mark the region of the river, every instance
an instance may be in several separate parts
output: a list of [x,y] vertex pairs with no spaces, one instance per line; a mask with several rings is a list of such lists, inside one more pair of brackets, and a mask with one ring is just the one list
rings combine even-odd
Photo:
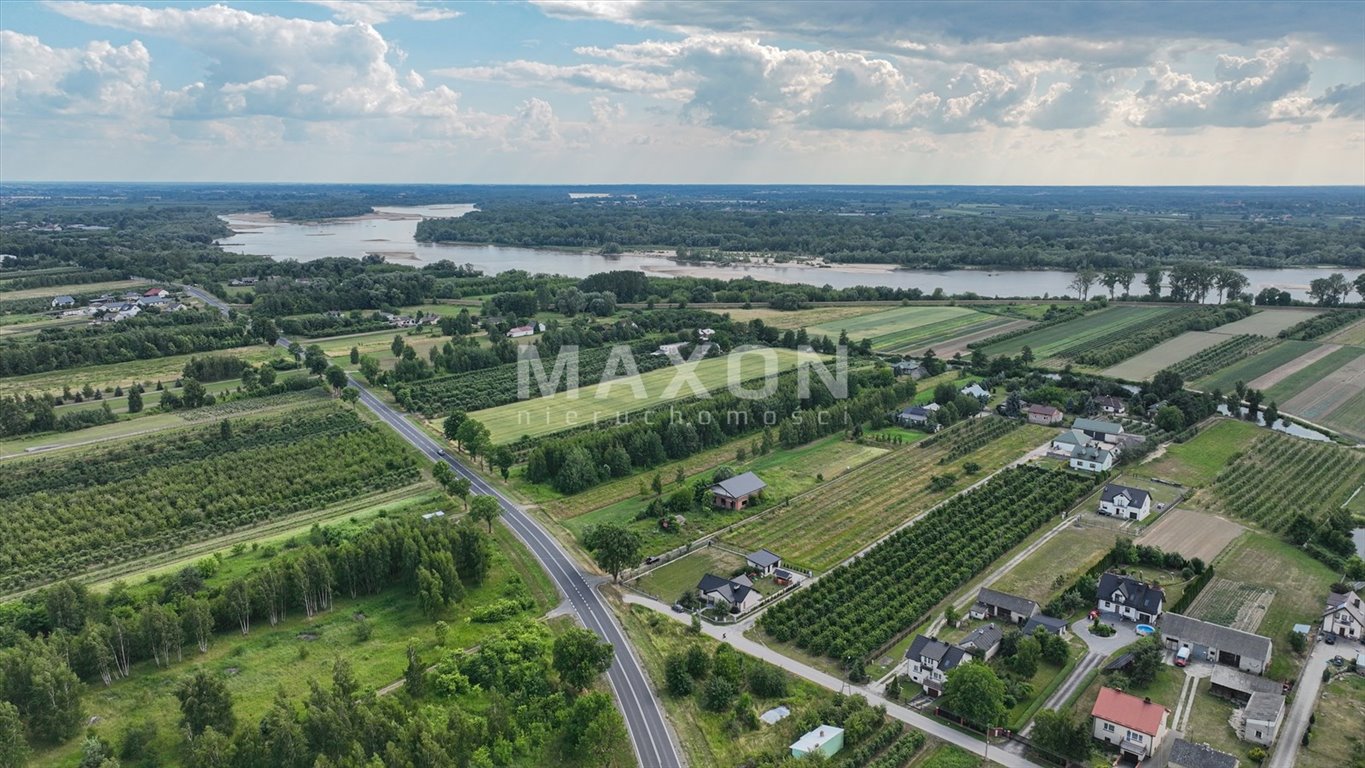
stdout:
[[[691,275],[726,279],[747,276],[775,282],[826,285],[842,288],[864,285],[918,288],[929,294],[938,288],[949,294],[973,292],[985,297],[1036,297],[1069,295],[1070,273],[1052,270],[1026,271],[996,270],[900,270],[891,265],[835,265],[830,267],[755,264],[724,266],[679,263],[663,255],[629,254],[611,256],[589,253],[484,245],[418,243],[414,238],[417,222],[426,217],[458,217],[475,209],[473,205],[455,204],[412,207],[377,207],[374,215],[309,223],[280,222],[259,214],[236,214],[223,217],[236,234],[218,242],[225,250],[302,261],[335,256],[358,258],[370,252],[383,253],[391,262],[418,265],[444,260],[475,266],[488,274],[514,269],[579,277],[612,270],[636,270],[659,276]],[[1268,286],[1289,291],[1295,298],[1306,299],[1309,281],[1340,270],[1351,281],[1361,270],[1295,268],[1238,270],[1247,276],[1252,294]],[[1144,290],[1140,276],[1133,286],[1134,292]]]

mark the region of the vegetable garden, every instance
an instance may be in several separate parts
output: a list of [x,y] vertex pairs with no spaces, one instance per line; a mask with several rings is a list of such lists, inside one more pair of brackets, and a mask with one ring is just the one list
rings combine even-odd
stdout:
[[769,609],[759,623],[778,642],[792,642],[808,652],[843,660],[861,660],[924,617],[944,597],[1073,504],[1093,487],[1092,478],[1033,466],[1007,468],[985,485],[956,497],[854,561],[822,577],[809,588]]
[[364,494],[404,486],[419,479],[419,466],[394,435],[361,420],[352,412],[330,403],[267,418],[235,420],[227,430],[217,424],[76,455],[7,463],[0,477],[0,502],[6,510],[0,525],[0,590],[11,590],[78,572],[92,566],[121,561],[275,518],[319,508]]

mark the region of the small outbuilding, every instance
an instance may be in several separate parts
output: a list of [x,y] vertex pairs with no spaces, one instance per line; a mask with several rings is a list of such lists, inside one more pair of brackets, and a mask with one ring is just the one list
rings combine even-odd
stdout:
[[1033,404],[1028,407],[1025,412],[1027,421],[1032,424],[1049,425],[1056,425],[1062,422],[1064,415],[1061,410],[1053,406],[1041,404]]
[[781,567],[781,557],[765,548],[751,553],[746,556],[746,562],[748,567],[759,573],[760,577],[768,576],[773,574]]
[[805,734],[790,747],[792,757],[799,759],[813,753],[819,753],[827,757],[832,757],[842,749],[844,744],[844,729],[827,724],[820,726]]

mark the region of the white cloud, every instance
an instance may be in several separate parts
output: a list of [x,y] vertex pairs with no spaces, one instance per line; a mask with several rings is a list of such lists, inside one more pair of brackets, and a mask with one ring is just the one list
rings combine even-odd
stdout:
[[666,74],[648,71],[634,67],[617,67],[595,64],[560,65],[524,60],[516,60],[489,66],[444,68],[433,70],[430,74],[460,80],[509,83],[520,86],[558,85],[570,90],[603,90],[624,93],[638,93],[664,96],[676,93],[676,87]]
[[33,36],[0,29],[0,103],[9,117],[27,114],[44,115],[99,116],[135,114],[146,107],[149,97],[155,97],[156,85],[149,81],[150,54],[138,40],[120,47],[101,41],[90,42],[83,48],[52,48]]
[[369,23],[346,24],[257,14],[220,5],[189,9],[112,4],[64,3],[50,6],[61,14],[89,23],[169,38],[207,57],[211,61],[204,80],[166,94],[166,109],[177,118],[206,119],[250,115],[269,115],[307,120],[397,116],[457,118],[456,94],[444,86],[423,90],[418,79],[401,74],[389,60],[391,47]]
[[1167,63],[1159,63],[1152,69],[1153,75],[1133,96],[1126,118],[1131,125],[1154,128],[1194,128],[1204,126],[1255,127],[1277,121],[1311,119],[1317,117],[1303,109],[1305,92],[1311,75],[1308,60],[1286,47],[1265,49],[1250,57],[1223,55],[1218,57],[1213,80],[1202,80],[1190,74],[1176,71]]
[[395,18],[406,18],[419,21],[436,21],[454,19],[464,14],[438,4],[418,2],[418,0],[302,0],[307,3],[324,7],[331,11],[335,17],[343,21],[364,23],[373,25],[383,23]]

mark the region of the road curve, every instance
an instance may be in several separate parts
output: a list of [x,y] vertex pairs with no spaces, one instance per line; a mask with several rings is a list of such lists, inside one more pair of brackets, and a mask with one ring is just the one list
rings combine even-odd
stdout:
[[[457,473],[470,481],[472,494],[495,497],[503,510],[501,520],[535,556],[586,626],[615,647],[615,660],[606,674],[623,715],[637,759],[643,768],[683,768],[662,708],[629,642],[603,599],[590,583],[590,578],[544,529],[526,513],[490,486],[477,474],[453,458],[437,453],[443,447],[404,416],[378,398],[353,377],[348,375],[349,384],[358,390],[362,403],[431,461],[444,461]],[[290,340],[279,338],[276,344],[288,348]]]

